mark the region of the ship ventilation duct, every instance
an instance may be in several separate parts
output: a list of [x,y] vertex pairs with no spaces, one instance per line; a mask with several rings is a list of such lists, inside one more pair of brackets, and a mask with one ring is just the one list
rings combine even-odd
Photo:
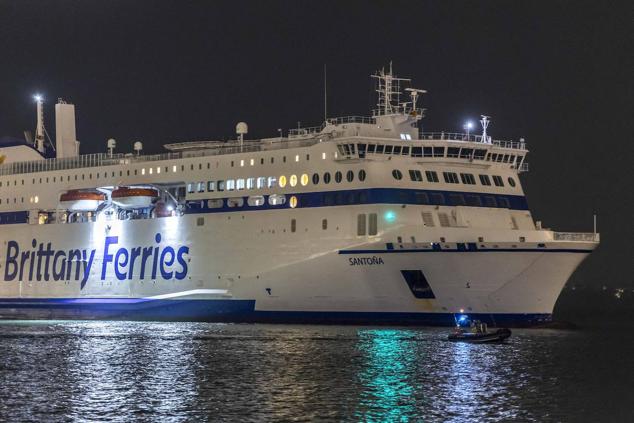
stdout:
[[58,99],[58,102],[55,106],[56,141],[57,158],[74,157],[79,155],[79,142],[76,138],[75,112],[75,108],[73,104],[67,104],[63,99]]

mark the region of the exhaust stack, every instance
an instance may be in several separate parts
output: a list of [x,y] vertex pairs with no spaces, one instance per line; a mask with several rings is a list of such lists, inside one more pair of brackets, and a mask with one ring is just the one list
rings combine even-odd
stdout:
[[79,141],[76,140],[75,113],[75,108],[73,104],[69,104],[60,98],[55,106],[56,140],[56,144],[57,158],[74,157],[79,155]]

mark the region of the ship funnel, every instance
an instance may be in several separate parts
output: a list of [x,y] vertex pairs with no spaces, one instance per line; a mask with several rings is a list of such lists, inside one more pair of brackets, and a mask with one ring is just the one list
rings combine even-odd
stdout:
[[79,142],[76,137],[75,108],[73,104],[69,104],[60,98],[55,106],[56,140],[56,144],[57,158],[74,157],[79,155]]

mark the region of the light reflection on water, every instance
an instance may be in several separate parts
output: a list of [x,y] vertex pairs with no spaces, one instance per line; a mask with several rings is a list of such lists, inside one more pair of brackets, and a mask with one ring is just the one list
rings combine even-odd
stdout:
[[537,330],[517,331],[506,345],[470,345],[444,341],[445,329],[264,325],[230,325],[189,323],[43,322],[0,322],[0,421],[290,421],[500,421],[582,421],[599,420],[626,421],[634,418],[632,382],[634,371],[631,342],[623,344],[621,335]]

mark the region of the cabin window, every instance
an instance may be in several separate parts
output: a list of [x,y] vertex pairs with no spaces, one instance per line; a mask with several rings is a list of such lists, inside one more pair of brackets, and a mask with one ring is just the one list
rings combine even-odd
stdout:
[[322,152],[322,160],[325,160],[326,158],[326,152]]
[[412,181],[416,181],[420,182],[423,180],[421,171],[419,170],[411,170],[410,168],[409,173],[410,178]]
[[309,161],[310,159],[310,154],[306,154],[306,161]]
[[198,182],[197,187],[197,191],[200,192],[198,193],[205,192],[205,183],[203,182]]
[[235,180],[231,179],[226,181],[226,189],[227,191],[231,191],[235,190],[236,187]]
[[426,178],[428,182],[434,183],[438,183],[439,181],[438,175],[436,171],[431,171],[427,170],[429,171],[425,171]]
[[338,170],[335,174],[335,179],[336,183],[340,183],[342,180],[342,173],[339,171]]
[[460,173],[460,177],[463,184],[475,185],[475,179],[473,175],[472,174],[464,173]]
[[294,174],[292,174],[289,179],[289,183],[291,187],[295,187],[297,184],[297,176]]
[[358,171],[358,177],[361,182],[365,181],[366,177],[366,171],[362,169]]
[[492,175],[493,181],[496,186],[503,187],[504,185],[503,181],[501,177],[497,175]]
[[443,176],[446,183],[458,184],[459,183],[457,174],[453,172],[443,172]]
[[392,172],[393,177],[397,180],[401,180],[403,175],[401,171],[397,169],[394,169]]
[[444,205],[445,203],[445,198],[443,194],[439,193],[431,193],[432,203],[432,204],[439,205]]
[[275,186],[277,182],[277,178],[272,176],[273,177],[268,177],[268,188],[273,188]]
[[358,214],[357,219],[357,235],[360,236],[365,236],[366,232],[366,214]]
[[377,229],[377,214],[375,213],[371,213],[369,214],[368,225],[368,235],[377,235],[378,230]]
[[256,181],[256,185],[257,189],[262,189],[266,187],[266,177],[258,177]]
[[250,160],[250,166],[254,166],[255,162],[255,161],[252,157]]
[[295,158],[295,162],[299,162],[299,155],[296,155]]
[[296,219],[291,219],[291,232],[296,232]]
[[241,178],[240,178],[236,180],[236,189],[239,190],[244,190],[245,188],[245,179]]
[[211,200],[207,200],[207,207],[211,209],[216,208],[222,208],[224,204],[224,200],[222,199],[209,199]]
[[497,207],[497,203],[495,197],[491,196],[484,196],[484,206],[493,208]]
[[511,187],[515,187],[516,186],[516,182],[515,181],[512,177],[508,177],[508,182]]
[[195,192],[194,185],[193,183],[188,183],[187,186],[187,192],[189,193],[193,193]]
[[264,164],[264,160],[263,156],[260,160],[260,164],[263,165]]
[[198,217],[197,220],[197,226],[203,226],[204,224],[204,217]]
[[219,180],[217,183],[217,191],[221,192],[225,190],[225,187],[226,185],[224,180]]
[[246,179],[246,189],[250,190],[255,188],[255,185],[256,179],[252,177]]
[[243,207],[244,203],[244,199],[241,197],[236,197],[232,198],[228,198],[227,201],[227,205],[229,208],[242,207]]
[[210,192],[214,192],[215,190],[215,182],[213,181],[208,181],[207,184],[207,191]]
[[247,200],[247,204],[252,207],[265,205],[264,204],[265,200],[263,196],[249,196]]
[[285,195],[279,194],[271,194],[268,199],[269,205],[274,205],[272,206],[278,205],[282,205],[286,203],[286,199]]
[[309,181],[309,178],[307,174],[302,174],[300,178],[300,182],[302,186],[304,186],[308,185]]
[[331,176],[329,172],[325,172],[323,176],[323,180],[325,184],[329,184],[331,179]]
[[278,183],[281,188],[284,188],[286,185],[287,181],[286,176],[282,175],[281,175],[279,179]]
[[479,177],[480,181],[483,186],[490,186],[491,184],[491,182],[489,176],[487,175],[480,174]]
[[315,186],[316,185],[320,182],[319,181],[320,178],[318,173],[314,173],[312,176],[312,182]]
[[352,182],[354,178],[354,172],[352,170],[348,170],[350,171],[347,171],[346,178],[347,182]]
[[286,163],[286,156],[283,156],[283,163]]
[[322,230],[327,230],[328,224],[328,223],[327,219],[322,219]]

